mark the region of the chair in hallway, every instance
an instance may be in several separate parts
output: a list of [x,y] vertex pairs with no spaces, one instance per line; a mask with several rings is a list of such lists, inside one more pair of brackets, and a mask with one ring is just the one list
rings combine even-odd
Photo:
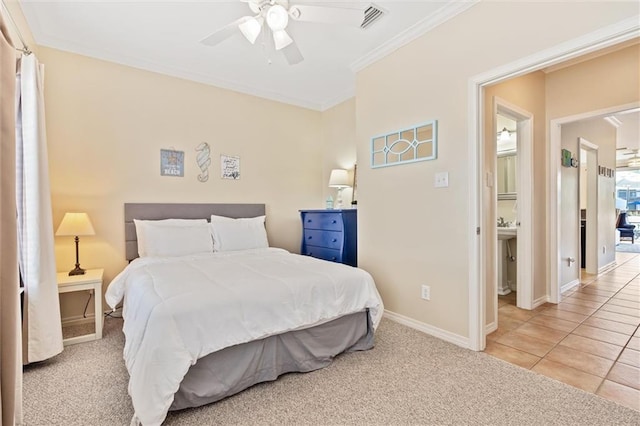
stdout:
[[627,212],[619,212],[618,219],[616,224],[616,228],[620,233],[620,239],[631,239],[631,243],[633,244],[635,239],[635,225],[627,223]]

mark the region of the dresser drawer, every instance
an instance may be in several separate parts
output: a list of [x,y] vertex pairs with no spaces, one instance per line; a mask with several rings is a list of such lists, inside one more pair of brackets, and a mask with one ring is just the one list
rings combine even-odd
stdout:
[[336,262],[342,262],[342,257],[341,250],[332,249],[312,246],[307,246],[302,254],[325,260]]
[[303,227],[309,229],[319,229],[326,230],[341,231],[343,227],[342,221],[342,217],[340,213],[305,213]]
[[342,246],[343,236],[342,232],[334,231],[325,231],[319,230],[307,229],[304,233],[304,243],[309,246],[312,246],[330,248],[340,250]]

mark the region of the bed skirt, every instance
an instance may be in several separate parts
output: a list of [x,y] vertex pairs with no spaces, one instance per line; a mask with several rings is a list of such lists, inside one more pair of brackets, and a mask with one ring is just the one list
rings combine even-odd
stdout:
[[373,347],[374,339],[373,329],[367,310],[342,317],[308,329],[297,330],[234,346],[212,353],[198,360],[189,370],[183,380],[169,410],[178,410],[212,403],[237,393],[257,383],[274,380],[280,375],[291,372],[307,372],[326,367],[336,355],[346,351],[366,350]]

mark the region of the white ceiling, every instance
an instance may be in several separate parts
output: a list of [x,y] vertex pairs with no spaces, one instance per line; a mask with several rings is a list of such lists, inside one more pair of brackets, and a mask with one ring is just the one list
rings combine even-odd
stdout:
[[[239,33],[212,48],[198,42],[226,24],[251,13],[247,4],[239,1],[194,0],[190,1],[140,0],[135,1],[109,0],[104,1],[90,0],[79,1],[59,0],[21,0],[21,6],[37,44],[230,89],[317,110],[323,110],[353,96],[355,92],[355,71],[376,60],[475,4],[476,0],[462,2],[453,0],[419,1],[384,0],[372,2],[386,12],[384,17],[367,29],[290,20],[287,30],[306,60],[296,65],[288,65],[281,54],[260,39],[253,46]],[[329,2],[315,2],[291,0],[291,4],[308,4],[365,9],[371,2],[334,0]]]

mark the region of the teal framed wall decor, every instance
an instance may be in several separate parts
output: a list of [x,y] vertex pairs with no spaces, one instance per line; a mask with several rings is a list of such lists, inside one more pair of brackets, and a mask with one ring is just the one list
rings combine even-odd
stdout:
[[437,159],[437,120],[432,120],[408,128],[376,136],[371,139],[371,167],[376,168]]

